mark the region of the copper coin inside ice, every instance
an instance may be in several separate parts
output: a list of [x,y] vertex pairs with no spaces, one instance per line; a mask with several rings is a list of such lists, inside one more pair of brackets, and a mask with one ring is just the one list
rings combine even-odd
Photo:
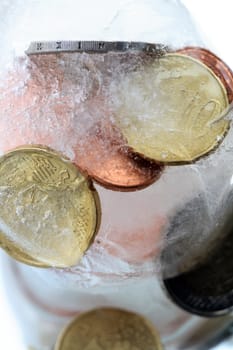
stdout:
[[0,244],[13,258],[31,265],[65,267],[75,265],[81,258],[90,245],[98,229],[101,212],[97,193],[86,178],[81,174],[73,164],[52,150],[35,146],[21,147],[4,155],[0,160],[0,184],[1,192],[0,201],[1,205],[0,222]]
[[122,136],[111,123],[106,115],[105,103],[98,92],[100,87],[98,77],[103,80],[105,75],[104,64],[98,55],[92,55],[76,53],[43,55],[20,58],[16,60],[14,65],[0,85],[0,106],[1,110],[0,127],[0,150],[4,152],[26,144],[42,144],[61,152],[66,156],[75,161],[79,169],[106,187],[119,190],[134,190],[148,186],[159,177],[163,166],[152,161],[148,161],[133,153],[126,147]]
[[199,60],[212,70],[216,76],[220,79],[222,83],[225,87],[226,88],[229,102],[230,104],[233,100],[233,74],[232,70],[228,67],[226,63],[223,62],[220,58],[210,51],[204,48],[198,47],[186,47],[184,48],[179,50],[176,52],[190,56]]
[[114,95],[113,106],[115,110],[115,118],[118,126],[132,149],[141,155],[154,160],[167,163],[190,162],[204,155],[216,147],[225,135],[229,127],[229,121],[225,120],[222,115],[229,105],[227,94],[225,87],[212,71],[200,61],[186,55],[174,53],[169,53],[147,65],[143,65],[135,71],[120,75],[118,80],[110,86],[111,95]]
[[145,159],[135,154],[128,148],[118,128],[108,121],[105,120],[95,125],[82,137],[78,140],[75,149],[75,162],[82,171],[86,173],[97,182],[105,187],[113,190],[130,191],[146,187],[155,181],[160,175],[164,167],[162,164],[156,163]]

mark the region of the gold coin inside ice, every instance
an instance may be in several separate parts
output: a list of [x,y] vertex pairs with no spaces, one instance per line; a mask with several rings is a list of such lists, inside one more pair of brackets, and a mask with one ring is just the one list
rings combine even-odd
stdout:
[[142,66],[138,70],[127,73],[119,78],[117,82],[113,83],[110,88],[111,93],[114,98],[112,103],[116,116],[116,121],[128,143],[135,151],[151,159],[164,162],[181,162],[192,161],[205,154],[217,146],[229,128],[229,122],[222,117],[224,111],[228,106],[228,100],[225,87],[209,68],[193,58],[179,54],[168,54],[156,60],[150,65]]
[[59,338],[55,347],[55,350],[133,350],[162,350],[157,332],[151,324],[141,316],[136,314],[118,309],[108,308],[100,308],[80,315],[66,328]]
[[75,265],[80,259],[89,246],[97,230],[100,214],[98,198],[95,190],[91,187],[89,182],[77,169],[74,165],[53,151],[41,147],[31,147],[20,148],[8,153],[0,159],[0,245],[14,258],[30,265],[65,267]]

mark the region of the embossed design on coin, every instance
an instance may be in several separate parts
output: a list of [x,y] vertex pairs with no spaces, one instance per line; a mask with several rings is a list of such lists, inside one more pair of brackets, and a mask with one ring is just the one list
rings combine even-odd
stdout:
[[98,228],[100,213],[98,197],[96,192],[85,178],[74,165],[50,149],[34,146],[20,148],[8,153],[0,159],[0,201],[1,205],[0,222],[0,244],[11,256],[18,260],[31,265],[65,267],[75,265],[80,259],[90,244]]
[[54,350],[126,350],[162,350],[158,334],[152,325],[145,319],[141,316],[130,312],[118,309],[102,308],[85,313],[76,318],[64,331],[59,338]]
[[185,48],[178,50],[179,53],[190,56],[199,60],[202,62],[213,71],[215,75],[219,78],[225,87],[226,88],[229,102],[230,104],[233,100],[233,73],[232,71],[220,58],[210,51],[206,49],[199,47],[185,47]]
[[229,122],[223,118],[223,114],[229,104],[225,87],[209,68],[191,57],[179,54],[168,54],[155,60],[152,64],[143,66],[136,71],[120,76],[117,82],[110,87],[110,93],[115,96],[112,104],[115,111],[117,124],[133,150],[151,159],[167,163],[174,162],[190,162],[209,152],[219,144],[229,128]]

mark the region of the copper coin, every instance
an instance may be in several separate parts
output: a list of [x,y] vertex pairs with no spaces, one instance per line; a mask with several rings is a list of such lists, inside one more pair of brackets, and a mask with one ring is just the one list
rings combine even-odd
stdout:
[[98,123],[89,130],[87,136],[78,141],[75,150],[75,162],[81,171],[85,173],[97,182],[108,189],[124,191],[131,191],[141,189],[146,187],[158,179],[164,167],[164,165],[145,159],[134,153],[126,146],[126,142],[122,136],[118,128],[108,121],[103,121]]
[[211,69],[214,73],[221,81],[225,87],[227,91],[227,95],[230,104],[233,100],[233,73],[232,71],[220,58],[210,51],[204,48],[196,47],[186,47],[182,49],[177,51],[177,52],[190,56],[199,60]]
[[[99,183],[110,189],[130,191],[143,188],[154,182],[160,175],[163,166],[154,162],[145,160],[131,152],[117,130],[110,125],[110,116],[106,107],[106,103],[98,92],[97,76],[102,74],[98,56],[92,55],[81,56],[78,52],[73,54],[45,55],[36,56],[31,59],[25,58],[17,59],[13,68],[8,73],[0,85],[0,105],[1,109],[0,128],[1,134],[0,149],[2,153],[22,145],[37,144],[48,146],[70,158],[84,172]],[[81,87],[83,83],[87,90],[85,95]],[[81,80],[86,77],[85,85]],[[108,118],[108,124],[104,123]]]

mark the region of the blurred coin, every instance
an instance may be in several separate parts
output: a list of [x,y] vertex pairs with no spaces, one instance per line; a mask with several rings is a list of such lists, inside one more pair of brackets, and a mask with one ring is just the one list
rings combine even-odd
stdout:
[[221,243],[216,251],[210,254],[209,259],[205,260],[200,266],[190,271],[172,278],[166,279],[164,281],[164,285],[174,302],[187,311],[193,314],[208,317],[218,316],[231,313],[233,309],[233,267],[232,258],[233,236],[232,231],[227,238]]
[[232,71],[220,58],[210,51],[206,49],[198,47],[186,47],[182,49],[177,51],[177,52],[190,56],[199,60],[202,62],[211,69],[214,73],[221,81],[225,87],[226,88],[229,102],[230,104],[233,100],[233,73]]
[[142,66],[139,70],[120,76],[117,82],[111,85],[111,94],[115,96],[112,104],[115,109],[116,122],[130,146],[136,152],[148,158],[166,163],[177,162],[190,162],[209,152],[219,144],[229,127],[229,122],[221,116],[229,104],[226,89],[212,71],[200,62],[190,57],[179,54],[168,54],[155,60],[153,64]]
[[13,258],[31,265],[65,267],[76,264],[89,246],[98,228],[100,216],[100,211],[97,193],[86,179],[77,169],[74,165],[50,149],[34,146],[20,148],[8,153],[0,159],[0,201],[1,205],[0,220],[0,244]]
[[182,208],[178,208],[173,216],[168,220],[166,233],[166,237],[161,257],[161,261],[163,276],[164,279],[170,278],[191,270],[203,261],[208,255],[210,251],[212,251],[216,241],[218,242],[218,238],[214,232],[210,235],[213,218],[210,216],[207,199],[203,194],[200,194],[195,197],[184,203],[183,202]]
[[121,310],[119,309],[103,308],[84,313],[77,317],[63,332],[59,338],[54,350],[127,350],[162,350],[158,334],[152,325],[147,320],[140,316],[131,312]]
[[[232,257],[233,241],[233,228],[232,224],[233,204],[233,194],[228,192],[222,201],[221,214],[214,214],[217,219],[217,224],[210,226],[209,237],[202,239],[203,232],[196,231],[196,244],[194,238],[189,240],[189,232],[187,232],[187,238],[183,237],[183,243],[180,239],[176,241],[177,247],[174,245],[166,248],[162,255],[162,260],[163,264],[170,264],[170,268],[164,270],[164,285],[172,300],[182,308],[193,314],[208,317],[218,316],[231,313],[233,309],[233,261]],[[190,252],[190,261],[188,261],[188,255],[185,251]],[[179,231],[175,232],[175,227],[173,226],[175,236]],[[195,225],[200,226],[197,219]],[[174,254],[171,250],[174,249]],[[200,252],[198,254],[198,247]]]

